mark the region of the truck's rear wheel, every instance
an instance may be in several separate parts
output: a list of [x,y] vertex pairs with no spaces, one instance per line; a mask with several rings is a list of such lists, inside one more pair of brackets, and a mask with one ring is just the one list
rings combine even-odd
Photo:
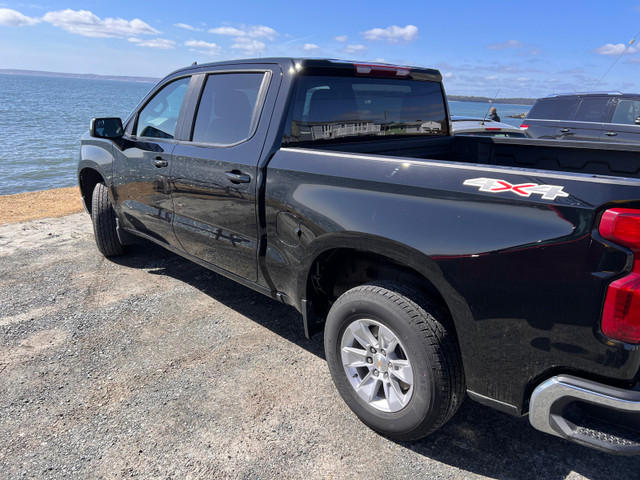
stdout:
[[380,433],[399,440],[414,440],[428,435],[448,421],[458,408],[464,395],[464,378],[459,350],[455,337],[436,307],[417,289],[394,283],[382,282],[358,286],[344,293],[330,309],[325,328],[325,353],[334,382],[346,403],[363,422]]
[[107,187],[102,183],[98,183],[93,190],[92,201],[91,215],[96,243],[99,250],[105,257],[119,256],[125,253],[125,248],[119,240],[116,230],[116,216],[112,206]]

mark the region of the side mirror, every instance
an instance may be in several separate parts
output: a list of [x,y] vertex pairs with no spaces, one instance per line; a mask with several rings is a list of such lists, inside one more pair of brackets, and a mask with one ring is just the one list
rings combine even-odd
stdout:
[[636,125],[640,125],[640,116],[638,117],[636,117],[635,122]]
[[107,118],[96,118],[91,120],[90,129],[90,135],[97,138],[114,139],[119,138],[123,136],[123,127],[121,118],[111,117]]

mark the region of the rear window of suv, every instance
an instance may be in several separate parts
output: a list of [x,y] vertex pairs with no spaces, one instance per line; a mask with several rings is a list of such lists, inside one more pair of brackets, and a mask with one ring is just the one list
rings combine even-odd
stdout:
[[569,97],[563,98],[551,97],[553,98],[538,99],[535,103],[528,114],[526,118],[536,119],[572,120],[574,117],[580,101],[579,97]]

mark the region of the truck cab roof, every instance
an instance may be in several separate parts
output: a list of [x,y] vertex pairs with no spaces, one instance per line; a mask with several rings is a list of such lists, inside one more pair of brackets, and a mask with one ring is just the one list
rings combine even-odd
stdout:
[[300,74],[331,75],[347,76],[356,75],[362,75],[403,78],[414,78],[419,77],[426,80],[437,81],[442,81],[442,76],[440,70],[421,67],[397,65],[373,62],[362,62],[337,59],[303,58],[287,57],[274,57],[270,58],[259,58],[214,62],[197,65],[196,64],[176,70],[170,75],[192,72],[196,70],[205,70],[226,66],[236,66],[262,64],[278,64],[285,68],[292,68]]

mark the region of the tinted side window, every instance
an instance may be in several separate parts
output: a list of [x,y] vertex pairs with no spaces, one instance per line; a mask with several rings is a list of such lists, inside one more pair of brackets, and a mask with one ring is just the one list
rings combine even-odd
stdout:
[[636,119],[640,119],[640,100],[620,100],[616,107],[611,123],[621,124],[636,125]]
[[175,81],[165,86],[159,91],[154,96],[140,112],[138,116],[138,120],[135,135],[145,137],[172,139],[174,138],[178,118],[187,89],[191,77],[186,77]]
[[332,141],[341,141],[367,137],[367,140],[394,135],[445,135],[447,131],[443,96],[440,83],[436,82],[405,80],[395,80],[380,78],[303,76],[299,80],[283,143],[287,144]]
[[586,97],[588,98],[583,98],[576,114],[575,120],[579,121],[596,122],[600,122],[604,121],[604,115],[609,101],[609,97]]
[[265,77],[265,73],[226,73],[222,74],[212,74],[207,79],[197,112],[192,138],[193,142],[208,143],[222,145],[232,145],[247,139],[252,135],[259,111],[257,103],[261,87]]
[[569,97],[567,98],[550,98],[537,100],[531,109],[526,118],[537,119],[572,120],[579,102],[578,97]]

